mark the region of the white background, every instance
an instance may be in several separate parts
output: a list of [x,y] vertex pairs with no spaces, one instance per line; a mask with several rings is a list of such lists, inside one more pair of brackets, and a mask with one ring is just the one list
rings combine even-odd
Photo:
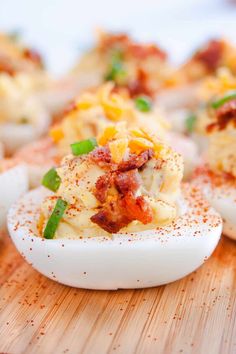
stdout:
[[42,52],[49,68],[53,73],[60,74],[66,71],[72,64],[81,51],[90,46],[93,40],[93,32],[96,27],[102,27],[106,29],[127,31],[139,40],[150,40],[158,43],[169,51],[173,60],[179,62],[200,43],[210,37],[224,35],[235,41],[236,31],[236,4],[232,5],[234,1],[220,0],[82,0],[0,0],[0,30],[19,30],[25,40],[32,44]]

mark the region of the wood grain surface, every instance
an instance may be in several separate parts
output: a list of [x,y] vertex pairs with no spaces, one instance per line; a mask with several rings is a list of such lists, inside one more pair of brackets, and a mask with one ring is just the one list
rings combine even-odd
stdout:
[[39,353],[89,353],[93,354],[110,353],[156,353],[180,353],[213,354],[218,353],[227,354],[236,353],[236,243],[223,237],[213,256],[198,270],[180,281],[162,287],[139,290],[93,291],[76,289],[64,286],[47,279],[31,268],[21,257],[17,252],[8,237],[4,235],[0,245],[0,353],[22,353],[26,354]]

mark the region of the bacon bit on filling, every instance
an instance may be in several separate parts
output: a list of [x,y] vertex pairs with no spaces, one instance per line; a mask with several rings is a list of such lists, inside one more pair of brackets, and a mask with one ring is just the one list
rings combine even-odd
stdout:
[[13,66],[6,58],[0,57],[0,73],[5,73],[11,76],[14,76],[15,72],[15,70]]
[[121,162],[118,166],[118,170],[121,171],[126,171],[131,170],[137,168],[141,168],[149,159],[153,157],[154,153],[153,154],[153,150],[149,149],[138,155],[132,154],[131,154],[129,159],[127,161]]
[[207,44],[208,45],[201,50],[200,50],[194,55],[193,59],[201,62],[205,65],[206,69],[210,72],[214,72],[219,66],[221,62],[224,48],[224,43],[220,40],[212,40]]
[[148,86],[147,79],[147,75],[140,67],[137,72],[137,77],[135,81],[133,81],[128,84],[128,90],[130,94],[131,97],[134,97],[139,95],[142,94],[152,97],[154,93]]
[[224,130],[230,122],[232,122],[236,128],[236,99],[234,99],[227,102],[222,106],[216,110],[216,117],[217,121],[208,125],[206,129],[209,133],[213,131],[214,130]]
[[[115,233],[132,221],[137,220],[145,224],[150,223],[153,218],[152,210],[143,196],[135,196],[136,193],[141,184],[141,179],[138,172],[138,169],[143,167],[153,154],[152,150],[147,150],[139,155],[130,155],[130,159],[117,165],[114,164],[114,170],[109,172],[98,178],[95,187],[94,195],[102,205],[101,210],[96,214],[91,217],[91,221],[95,223],[108,232]],[[98,151],[101,150],[104,152],[104,148],[96,149],[96,157],[99,156],[99,161],[107,158]],[[117,195],[109,198],[109,192],[112,187],[116,189]]]
[[116,49],[123,49],[125,53],[123,54],[131,55],[136,58],[139,59],[145,59],[148,57],[152,56],[156,56],[160,58],[162,60],[166,60],[167,56],[167,54],[162,50],[155,45],[153,44],[139,44],[135,43],[125,34],[120,34],[116,35],[105,35],[101,40],[99,48],[103,51],[108,49],[109,50],[113,48]]
[[109,147],[103,146],[105,147],[101,147],[94,150],[90,153],[90,157],[92,160],[93,161],[101,167],[105,167],[107,163],[108,164],[111,163],[111,154],[108,148]]
[[26,48],[25,50],[24,48],[23,54],[24,58],[28,59],[29,60],[33,63],[40,68],[43,68],[43,63],[42,59],[40,55],[37,51],[30,49]]

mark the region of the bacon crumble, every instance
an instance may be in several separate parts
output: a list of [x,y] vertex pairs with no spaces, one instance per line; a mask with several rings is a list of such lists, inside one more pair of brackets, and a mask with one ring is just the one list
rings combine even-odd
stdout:
[[219,130],[219,131],[223,130],[227,127],[229,123],[233,123],[233,124],[236,128],[236,99],[233,99],[228,102],[227,102],[222,106],[216,110],[216,122],[209,124],[206,129],[207,129],[208,134],[214,130]]
[[220,40],[212,40],[207,44],[208,45],[201,50],[200,50],[194,55],[193,59],[194,59],[203,63],[208,71],[210,72],[214,72],[219,66],[221,62],[224,48],[224,43]]
[[145,59],[150,56],[156,56],[160,58],[162,60],[166,60],[167,56],[166,52],[165,52],[154,44],[138,44],[132,41],[130,37],[128,35],[124,34],[115,34],[113,35],[105,35],[101,40],[99,48],[103,51],[108,49],[110,48],[119,49],[123,49],[125,53],[125,54],[130,55],[129,54],[141,60]]
[[[136,193],[141,184],[141,179],[138,172],[138,169],[142,168],[153,155],[153,151],[149,149],[138,155],[131,154],[128,160],[116,165],[116,169],[105,174],[99,177],[96,183],[94,194],[98,201],[103,204],[100,211],[91,217],[91,221],[97,224],[105,230],[111,233],[116,233],[123,227],[128,225],[132,220],[138,220],[144,224],[151,223],[153,216],[152,210],[143,196],[135,196]],[[98,162],[104,161],[106,157],[103,153],[99,152],[100,148],[95,151],[96,158],[99,156]],[[109,190],[113,187],[116,189],[117,193],[114,200],[109,200]]]

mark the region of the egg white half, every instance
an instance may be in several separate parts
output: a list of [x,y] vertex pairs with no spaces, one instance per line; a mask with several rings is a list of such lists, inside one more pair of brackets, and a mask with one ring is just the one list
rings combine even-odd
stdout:
[[217,186],[211,182],[210,176],[206,173],[204,168],[200,170],[202,170],[202,174],[198,174],[193,182],[197,187],[201,189],[204,196],[214,208],[218,211],[221,216],[223,220],[223,233],[230,238],[236,240],[236,189],[231,183],[226,181],[223,185],[219,185]]
[[5,171],[0,174],[0,228],[4,227],[6,223],[6,215],[9,208],[14,202],[28,190],[28,174],[24,165],[18,165]]
[[37,120],[37,124],[33,125],[34,124],[28,124],[6,123],[2,123],[0,126],[0,140],[4,146],[7,153],[10,154],[14,153],[18,149],[22,146],[40,137],[44,133],[46,132],[50,124],[51,119],[49,115],[46,111],[42,110],[38,115]]
[[156,286],[174,281],[190,273],[200,266],[211,254],[219,241],[222,229],[222,222],[220,216],[203,200],[199,193],[185,185],[184,190],[184,196],[188,205],[187,211],[169,226],[158,228],[154,230],[139,232],[132,234],[116,234],[111,237],[95,237],[72,240],[73,239],[63,239],[47,240],[39,237],[36,224],[39,217],[40,204],[48,192],[42,187],[29,192],[12,207],[8,215],[8,228],[12,239],[22,256],[38,271],[48,277],[63,284],[81,288],[94,289],[140,288]]

